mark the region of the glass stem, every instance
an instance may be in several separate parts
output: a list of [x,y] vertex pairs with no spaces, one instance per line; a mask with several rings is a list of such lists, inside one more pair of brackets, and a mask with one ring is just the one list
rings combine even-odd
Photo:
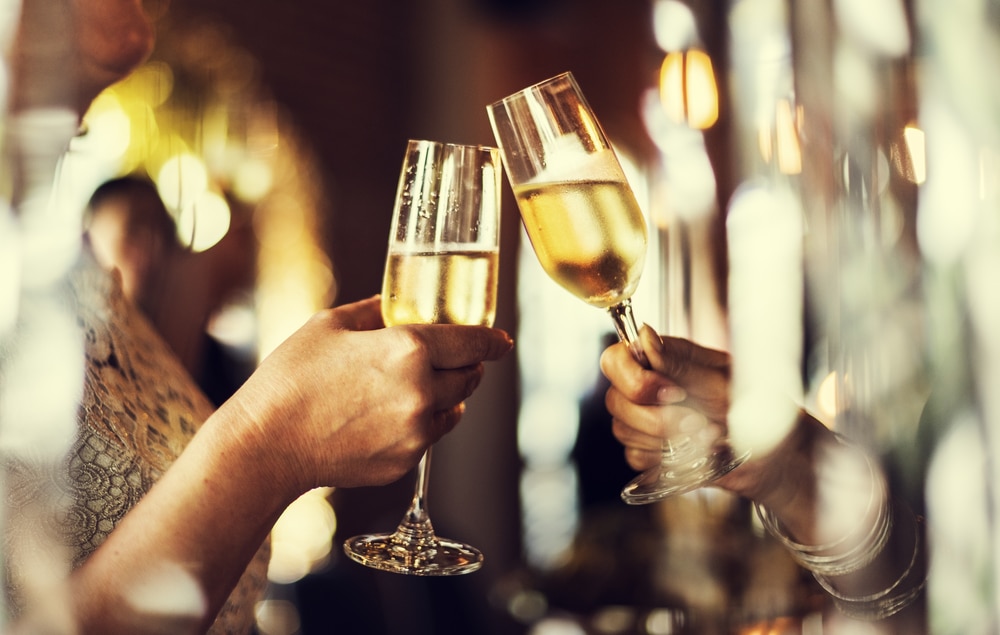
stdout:
[[431,449],[429,446],[420,461],[417,468],[417,476],[413,498],[404,520],[405,524],[413,526],[429,525],[430,523],[426,503],[428,491],[429,479],[428,480],[431,460]]
[[[630,298],[613,306],[608,309],[614,323],[617,334],[620,340],[626,344],[636,361],[644,368],[649,369],[650,367],[648,359],[639,340],[638,329],[632,308]],[[665,437],[662,442],[662,464],[677,462],[681,456],[687,454],[685,448],[690,445],[690,441],[684,441],[679,445],[672,442],[669,437]]]
[[622,342],[626,343],[632,355],[642,367],[649,368],[649,362],[639,340],[638,328],[634,316],[630,298],[613,306],[608,309],[614,323],[618,337]]

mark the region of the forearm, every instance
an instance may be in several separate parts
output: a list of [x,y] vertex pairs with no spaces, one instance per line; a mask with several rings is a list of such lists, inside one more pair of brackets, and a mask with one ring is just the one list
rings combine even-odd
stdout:
[[128,633],[132,635],[148,633],[198,633],[207,629],[290,498],[280,492],[249,448],[258,446],[238,438],[248,430],[240,424],[240,408],[226,405],[205,423],[179,458],[135,508],[129,512],[104,543],[70,578],[70,592],[81,633]]
[[818,476],[816,468],[816,457],[839,443],[834,433],[805,411],[800,411],[799,417],[793,427],[778,445],[765,452],[756,449],[749,461],[718,481],[721,487],[764,506],[801,542],[813,542],[818,508]]
[[921,622],[922,616],[914,601],[922,590],[927,564],[923,526],[904,501],[893,496],[878,461],[862,448],[845,442],[804,412],[796,430],[768,467],[776,473],[761,478],[773,486],[756,492],[755,502],[768,530],[788,547],[793,557],[812,573],[845,615],[866,619],[887,619],[911,625]]

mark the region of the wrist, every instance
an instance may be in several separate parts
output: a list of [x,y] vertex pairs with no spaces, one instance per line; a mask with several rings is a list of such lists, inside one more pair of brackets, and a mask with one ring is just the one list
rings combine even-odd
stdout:
[[811,518],[793,529],[793,522],[804,517],[791,512],[790,502],[783,510],[783,517],[771,510],[761,501],[755,501],[755,508],[766,530],[783,545],[800,565],[809,570],[843,613],[859,619],[882,619],[895,615],[913,603],[921,594],[926,582],[926,552],[922,524],[905,503],[892,497],[886,480],[876,461],[862,448],[834,436],[835,445],[819,444],[815,456],[815,491],[811,501]]
[[282,450],[281,435],[275,431],[281,426],[274,423],[281,420],[280,413],[264,408],[262,404],[246,403],[242,398],[236,397],[227,401],[206,422],[199,434],[214,437],[217,450],[216,457],[221,467],[228,472],[239,475],[239,488],[245,496],[248,491],[258,500],[264,517],[276,517],[303,492],[311,487],[300,482],[303,470],[299,468],[299,462],[293,453]]
[[815,518],[817,495],[817,477],[815,459],[825,445],[837,443],[835,435],[821,423],[804,411],[800,411],[797,421],[780,443],[766,453],[753,455],[747,463],[721,479],[720,484],[727,489],[769,509],[795,536],[804,537],[808,532]]
[[[794,536],[776,515],[761,504],[756,504],[756,510],[764,527],[789,549],[793,558],[810,571],[826,576],[840,576],[852,573],[865,567],[882,552],[893,529],[894,513],[889,501],[887,484],[869,458],[867,464],[869,478],[862,480],[868,485],[866,494],[852,486],[839,490],[840,483],[835,484],[833,492],[828,491],[832,486],[824,482],[817,495],[816,516],[808,527]],[[804,534],[808,537],[802,540],[796,537]],[[818,467],[820,473],[829,468]],[[835,468],[842,467],[836,462]]]
[[888,512],[892,519],[891,539],[872,558],[870,564],[856,571],[839,576],[813,571],[814,578],[832,598],[838,609],[849,617],[865,620],[881,620],[896,614],[915,602],[924,590],[927,580],[927,558],[925,536],[922,520],[904,503],[896,501]]

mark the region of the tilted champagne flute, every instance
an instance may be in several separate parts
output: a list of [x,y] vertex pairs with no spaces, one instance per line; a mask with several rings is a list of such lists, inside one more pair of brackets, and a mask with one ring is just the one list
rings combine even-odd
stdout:
[[[637,361],[648,368],[630,303],[644,267],[647,235],[645,220],[614,151],[571,73],[564,73],[520,91],[486,107],[528,237],[544,270],[553,280],[590,305],[609,310],[619,338],[626,343]],[[645,504],[701,487],[738,466],[746,457],[735,457],[725,440],[708,449],[686,439],[674,442],[665,438],[661,463],[633,479],[622,491],[622,498],[628,504]]]
[[[387,326],[417,323],[444,323],[492,326],[495,317],[498,274],[501,176],[502,166],[497,149],[412,139],[407,145],[396,196],[381,298],[383,318]],[[350,558],[369,567],[398,573],[428,576],[466,574],[482,567],[483,553],[469,545],[436,536],[427,509],[428,479],[432,452],[429,448],[418,465],[415,491],[409,508],[393,533],[354,536],[343,543],[345,552]]]

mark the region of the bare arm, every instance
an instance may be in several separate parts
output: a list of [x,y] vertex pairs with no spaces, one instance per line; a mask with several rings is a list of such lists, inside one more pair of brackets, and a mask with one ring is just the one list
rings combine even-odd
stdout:
[[[176,462],[71,579],[71,594],[82,633],[197,633],[206,630],[280,513],[295,497],[318,485],[347,487],[388,483],[398,478],[416,464],[424,448],[458,423],[461,402],[473,392],[483,374],[482,362],[499,358],[511,348],[510,338],[501,331],[480,327],[424,325],[383,329],[375,298],[318,314],[267,358],[249,381],[205,423]],[[151,597],[160,608],[148,610]]]
[[[859,447],[846,443],[806,411],[800,411],[797,421],[778,445],[763,452],[757,451],[749,461],[715,482],[717,486],[748,498],[764,508],[795,557],[801,558],[834,597],[872,597],[889,588],[887,596],[920,586],[925,568],[922,529],[904,502],[891,497],[878,462]],[[628,463],[637,470],[647,469],[659,461],[662,437],[695,434],[713,438],[725,433],[728,408],[730,367],[728,355],[678,338],[660,337],[644,326],[641,334],[651,369],[640,368],[621,344],[608,348],[601,358],[602,370],[612,383],[605,400],[613,419],[613,433],[624,446]],[[811,553],[825,556],[820,566],[808,561]],[[912,613],[893,618],[899,620],[915,618]],[[767,413],[761,413],[762,425],[766,425]]]

